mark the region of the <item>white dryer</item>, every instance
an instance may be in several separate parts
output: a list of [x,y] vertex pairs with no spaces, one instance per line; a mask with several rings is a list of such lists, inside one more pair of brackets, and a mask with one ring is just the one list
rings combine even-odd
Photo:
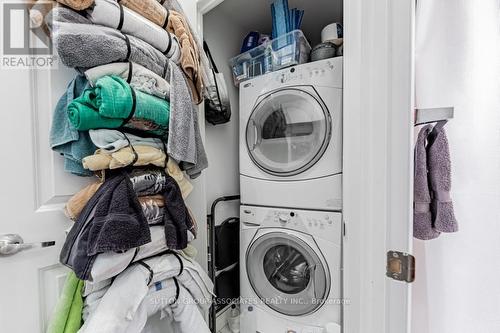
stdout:
[[342,225],[340,213],[246,206],[241,206],[240,260],[240,288],[241,298],[240,333],[341,333],[342,298],[341,267],[341,235]]
[[300,65],[267,74],[245,82],[240,85],[240,188],[242,204],[264,206],[327,210],[341,210],[342,150],[342,57],[338,57]]

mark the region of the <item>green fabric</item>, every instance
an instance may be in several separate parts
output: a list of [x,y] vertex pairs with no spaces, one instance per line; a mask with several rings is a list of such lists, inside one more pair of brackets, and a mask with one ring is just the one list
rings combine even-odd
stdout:
[[68,275],[60,297],[56,305],[47,329],[47,333],[76,333],[82,325],[82,315],[83,305],[82,290],[84,285],[84,281],[78,279],[72,270]]
[[68,113],[71,124],[79,131],[85,131],[90,129],[107,128],[118,128],[122,126],[136,129],[158,135],[163,135],[167,134],[169,121],[170,105],[166,100],[135,90],[136,100],[135,112],[133,118],[125,124],[123,124],[124,120],[128,118],[132,109],[133,103],[132,89],[125,80],[117,76],[105,76],[96,81],[95,87],[91,88],[85,90],[82,95],[71,102],[68,107]]

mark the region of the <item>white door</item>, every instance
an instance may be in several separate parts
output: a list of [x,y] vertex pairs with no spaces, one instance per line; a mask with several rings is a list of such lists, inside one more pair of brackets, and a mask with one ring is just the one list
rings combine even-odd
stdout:
[[[387,253],[392,250],[412,254],[413,149],[414,79],[413,75],[414,61],[414,30],[415,0],[346,0],[344,4],[344,135],[343,214],[346,226],[344,241],[344,295],[348,303],[344,308],[344,333],[410,333],[410,283],[386,276]],[[395,261],[391,268],[395,270],[400,269]]]
[[[55,245],[43,248],[35,247],[7,256],[0,256],[0,331],[29,333],[44,332],[66,277],[67,269],[58,263],[59,253],[65,239],[65,230],[72,225],[64,215],[62,210],[66,201],[76,192],[89,182],[89,179],[71,175],[63,171],[63,159],[49,148],[49,132],[52,113],[56,103],[75,74],[73,69],[64,68],[61,64],[58,69],[50,70],[8,69],[0,69],[1,112],[0,119],[0,143],[2,156],[0,160],[0,236],[6,234],[18,234],[26,243],[48,241],[55,241]],[[190,20],[196,19],[195,0],[186,1],[185,10]],[[15,34],[24,31],[25,26],[23,20],[13,20],[11,30]],[[198,214],[199,207],[191,205],[200,222],[205,213]],[[196,200],[204,195],[192,193],[190,200]],[[0,31],[3,35],[5,26],[1,26]]]
[[[63,170],[62,159],[49,149],[49,131],[54,105],[75,73],[69,69],[31,71],[27,69],[4,70],[0,71],[0,85],[3,97],[1,102],[2,114],[0,124],[0,137],[3,156],[0,171],[2,178],[0,212],[0,235],[9,234],[17,234],[27,242],[56,241],[55,246],[28,249],[9,256],[0,256],[0,321],[4,332],[43,332],[65,279],[67,270],[58,263],[59,252],[65,239],[64,230],[70,226],[70,222],[64,215],[62,209],[68,198],[86,184],[90,179],[70,175]],[[22,29],[21,21],[18,29]]]

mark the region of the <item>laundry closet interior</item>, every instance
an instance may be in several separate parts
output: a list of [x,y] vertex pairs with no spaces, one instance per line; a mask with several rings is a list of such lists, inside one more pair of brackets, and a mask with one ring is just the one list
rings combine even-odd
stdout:
[[[286,252],[287,245],[294,246],[294,238],[288,239],[282,235],[270,233],[268,242],[273,242],[278,250],[279,244],[286,244],[274,256],[298,255],[299,259],[287,266],[300,266],[301,259],[323,265],[316,272],[316,281],[311,276],[311,285],[318,284],[317,290],[291,286],[297,298],[308,299],[308,293],[317,293],[316,297],[333,302],[341,302],[340,253],[342,145],[342,57],[301,64],[266,74],[235,85],[234,58],[240,54],[243,40],[250,31],[270,35],[272,28],[271,1],[225,0],[199,4],[202,14],[200,27],[218,70],[224,75],[230,99],[232,112],[230,122],[214,126],[206,121],[205,140],[209,165],[206,182],[207,213],[211,212],[212,204],[217,198],[241,193],[241,200],[219,202],[215,208],[215,225],[235,216],[239,217],[241,226],[248,225],[247,214],[253,219],[265,219],[268,214],[295,215],[290,219],[318,225],[318,231],[301,230],[300,235],[306,235],[305,243],[325,242],[319,246],[306,249],[301,245],[297,248],[305,254]],[[264,258],[259,258],[247,263],[248,258],[260,256],[259,246],[251,246],[253,234],[249,235],[240,234],[239,266],[220,272],[216,280],[216,288],[234,297],[237,289],[248,295],[240,295],[243,301],[239,306],[241,331],[298,331],[310,329],[340,331],[341,306],[307,307],[303,309],[285,304],[277,305],[272,309],[281,316],[277,318],[261,316],[262,307],[256,307],[256,317],[249,316],[247,300],[253,297],[271,298],[281,295],[283,303],[291,301],[279,286],[264,282],[266,273],[250,281],[242,275],[255,274],[245,270],[262,267]],[[251,112],[262,122],[255,126],[263,129],[273,116],[265,107],[256,107],[258,103],[274,105],[266,108],[275,109],[280,102],[292,111],[284,116],[290,121],[303,126],[288,142],[277,143],[273,148],[273,139],[268,137],[269,152],[256,153],[255,157],[248,157],[249,148],[246,143],[256,128],[247,128]],[[289,7],[305,11],[300,29],[311,48],[321,43],[321,30],[331,23],[343,24],[343,1],[316,1],[289,0]],[[252,179],[267,178],[250,167],[259,165],[256,159],[274,170],[273,184],[254,184]],[[233,310],[230,306],[218,306],[216,328],[223,329]],[[310,154],[305,154],[299,150],[281,158],[275,155],[288,151],[287,146],[300,145],[300,138],[304,138]],[[311,77],[316,74],[334,77],[334,83],[319,79],[315,82]],[[242,90],[247,82],[256,82],[249,93],[242,97]],[[277,78],[288,83],[272,86],[267,83]],[[312,237],[325,232],[330,233],[326,241]],[[275,192],[274,187],[288,182],[288,186],[279,192]],[[335,201],[330,206],[319,203],[325,198]],[[285,89],[275,95],[269,96],[269,91]],[[297,180],[306,186],[295,186],[292,180]],[[264,72],[262,65],[258,63],[257,73]],[[310,79],[300,81],[293,74]],[[322,85],[337,87],[325,91]],[[304,112],[304,118],[297,117],[297,112]],[[239,174],[250,175],[242,181]],[[306,322],[316,322],[316,329]],[[260,211],[257,206],[272,208]],[[316,123],[307,123],[307,119],[315,119]],[[263,237],[263,248],[269,247]],[[253,295],[249,288],[260,291]],[[256,253],[246,253],[251,247]],[[276,136],[274,140],[279,142],[282,137]],[[257,109],[264,110],[259,117]],[[296,111],[290,104],[296,103]],[[302,209],[313,211],[312,215]],[[272,253],[266,259],[271,261]],[[260,327],[253,326],[260,321]],[[301,279],[298,271],[296,278]],[[328,211],[337,213],[329,215]]]

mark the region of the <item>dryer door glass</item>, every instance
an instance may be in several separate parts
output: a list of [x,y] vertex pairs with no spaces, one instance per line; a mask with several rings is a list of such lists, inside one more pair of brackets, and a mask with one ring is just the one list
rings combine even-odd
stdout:
[[290,176],[303,172],[316,163],[326,150],[331,134],[331,119],[329,113],[324,104],[318,97],[304,90],[296,88],[278,90],[268,95],[255,107],[247,124],[246,133],[247,146],[250,156],[255,164],[267,173],[279,176]]
[[298,316],[307,314],[317,310],[328,296],[330,288],[330,275],[321,253],[312,249],[304,240],[291,234],[282,232],[271,232],[260,237],[252,243],[247,253],[246,264],[249,281],[258,297],[268,306],[274,310],[285,315]]

